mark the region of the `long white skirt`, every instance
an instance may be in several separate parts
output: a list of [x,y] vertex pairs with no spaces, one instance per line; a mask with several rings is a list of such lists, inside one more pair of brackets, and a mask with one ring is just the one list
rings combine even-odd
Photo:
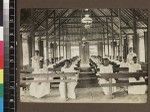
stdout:
[[76,80],[75,82],[71,82],[67,83],[67,87],[68,95],[67,93],[68,97],[68,98],[75,99],[76,99],[76,97],[75,88],[77,84]]
[[67,96],[66,83],[64,82],[60,82],[59,86],[60,98],[65,100],[67,97]]
[[[106,84],[110,84],[108,83],[110,82],[105,79],[100,78],[98,83],[100,84],[98,85]],[[102,91],[103,91],[105,95],[110,95],[109,87],[102,87]],[[112,88],[112,92],[116,92],[117,90],[115,86],[113,87]],[[116,83],[115,79],[112,79],[112,83]]]
[[[136,85],[134,86],[129,86],[128,89],[128,94],[145,94],[147,89],[147,85]],[[145,82],[144,78],[142,77],[139,78],[141,79],[137,80],[134,78],[129,78],[129,82]]]
[[[46,82],[40,82],[42,83],[36,82],[32,82],[29,88],[29,93],[32,97],[33,96],[37,98],[41,98],[45,96],[50,94],[50,83]],[[41,80],[41,78],[35,78],[37,79],[33,79],[36,80]]]

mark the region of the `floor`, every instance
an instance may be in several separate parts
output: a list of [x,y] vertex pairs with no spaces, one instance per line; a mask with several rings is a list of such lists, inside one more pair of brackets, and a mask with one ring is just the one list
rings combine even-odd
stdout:
[[51,90],[51,94],[42,98],[38,99],[30,96],[27,90],[22,96],[21,94],[21,101],[24,102],[34,102],[51,103],[146,103],[147,101],[147,96],[146,94],[142,95],[128,95],[112,98],[109,96],[103,94],[101,87],[95,87],[91,88],[77,88],[76,91],[77,99],[73,100],[73,99],[64,100],[60,99],[59,94],[59,92],[57,88]]

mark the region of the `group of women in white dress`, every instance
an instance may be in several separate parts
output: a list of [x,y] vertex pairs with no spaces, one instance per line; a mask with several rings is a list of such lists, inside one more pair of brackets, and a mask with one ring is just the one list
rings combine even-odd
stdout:
[[[34,97],[39,98],[41,98],[50,95],[50,89],[51,91],[50,84],[50,80],[54,80],[52,79],[54,78],[49,75],[47,75],[51,73],[54,71],[49,71],[48,68],[53,69],[53,65],[55,64],[52,64],[48,66],[46,66],[41,69],[40,66],[40,62],[43,58],[39,56],[39,51],[35,51],[35,56],[34,56],[31,58],[32,62],[32,68],[35,70],[32,73],[33,77],[34,75],[34,80],[30,85],[29,90],[29,94]],[[70,60],[66,60],[65,63],[65,65],[61,68],[61,72],[64,73],[68,73],[67,76],[60,76],[60,81],[59,88],[60,98],[65,99],[69,98],[76,99],[75,88],[77,84],[78,74],[74,69],[75,66],[77,62],[77,60],[76,60],[72,62]],[[76,73],[73,75],[70,74],[69,73]],[[43,74],[48,74],[46,75],[41,75]]]
[[[29,94],[34,97],[39,98],[43,97],[50,94],[50,83],[45,80],[49,80],[51,78],[47,75],[45,75],[43,76],[39,74],[48,73],[47,67],[46,69],[45,66],[42,70],[40,67],[40,61],[44,60],[42,59],[44,58],[39,56],[39,51],[35,51],[35,56],[34,56],[31,58],[32,62],[32,66],[33,70],[32,74],[34,78],[34,82],[31,83],[29,89]],[[43,83],[42,81],[43,79]]]
[[[127,56],[127,61],[125,60],[121,61],[115,60],[111,60],[107,57],[103,58],[103,63],[102,61],[100,62],[98,58],[92,58],[92,59],[96,64],[97,62],[98,67],[100,70],[101,71],[97,72],[97,75],[100,75],[104,73],[113,73],[113,65],[112,65],[108,62],[112,61],[119,65],[121,66],[119,67],[125,67],[129,68],[129,73],[133,73],[138,72],[142,70],[141,67],[141,66],[138,62],[137,55],[134,53],[132,48],[129,49],[129,54]],[[147,89],[147,85],[145,84],[146,85],[141,85],[129,86],[127,90],[128,92],[128,94],[145,94],[145,93]],[[138,81],[137,79],[133,77],[129,77],[128,79],[130,84],[130,82],[143,82],[146,80],[142,77],[140,77]],[[109,84],[109,80],[108,79],[100,78],[99,79],[99,84],[101,85],[105,84]],[[104,87],[102,86],[103,93],[106,95],[109,95],[110,94],[109,85],[108,87]],[[114,86],[113,85],[111,93],[112,92],[117,92],[118,90],[116,86]],[[111,80],[111,83],[116,83],[116,81],[113,77]]]
[[[50,85],[50,81],[48,80],[53,80],[53,78],[48,75],[41,75],[44,73],[50,74],[52,71],[48,71],[48,68],[53,68],[53,65],[51,64],[48,66],[43,67],[43,69],[40,68],[40,61],[44,59],[43,58],[39,56],[39,51],[36,51],[34,56],[31,58],[32,62],[32,68],[35,70],[31,73],[34,75],[35,74],[40,74],[34,76],[34,80],[30,85],[29,90],[29,94],[37,98],[41,98],[45,96],[50,95],[50,89],[51,91]],[[65,74],[65,73],[68,74],[64,77],[60,77],[60,81],[59,88],[60,98],[65,99],[71,98],[72,99],[76,99],[75,89],[77,85],[78,75],[77,71],[74,69],[79,60],[79,58],[74,61],[67,60],[65,61],[65,65],[61,68],[61,72]],[[100,75],[104,73],[113,73],[113,65],[110,64],[110,61],[113,61],[120,65],[120,67],[127,67],[129,68],[129,72],[137,72],[141,70],[141,66],[138,62],[137,56],[136,55],[131,48],[129,51],[129,53],[127,56],[127,62],[126,60],[119,62],[121,61],[110,60],[106,57],[102,59],[103,58],[97,57],[98,58],[92,57],[90,58],[97,64],[99,69],[100,69],[97,73],[97,75]],[[145,94],[147,87],[146,85],[141,85],[137,86],[132,86],[128,88],[128,93],[135,94]],[[100,78],[98,78],[99,82],[99,85],[105,84],[109,84],[110,83],[108,79]],[[110,93],[110,88],[108,87],[102,86],[102,90],[105,95],[109,95]],[[140,77],[140,79],[138,80],[134,78],[128,78],[129,82],[135,82],[144,81],[144,78]],[[116,92],[117,91],[117,87],[115,86],[112,87],[112,92]],[[116,80],[112,78],[111,81],[112,83],[116,83]],[[76,73],[74,74],[72,76],[72,73]]]

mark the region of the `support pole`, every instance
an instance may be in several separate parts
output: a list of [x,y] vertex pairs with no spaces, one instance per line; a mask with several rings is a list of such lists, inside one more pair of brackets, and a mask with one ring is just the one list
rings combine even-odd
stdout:
[[65,34],[63,26],[62,25],[63,33],[63,58],[65,58],[65,42],[64,44],[65,38]]
[[103,42],[99,42],[97,43],[98,49],[98,55],[102,57],[103,57]]
[[105,52],[105,46],[106,48],[105,41],[105,26],[103,24],[103,49],[104,47],[103,53],[104,57],[106,55]]
[[112,57],[114,60],[115,56],[115,52],[114,39],[115,38],[114,35],[113,22],[113,16],[112,18],[113,14],[111,9],[111,30],[112,42]]
[[144,45],[145,49],[145,61],[147,64],[148,58],[147,60],[148,56],[147,58],[148,50],[148,32],[144,32],[144,43],[145,47]]
[[135,9],[133,9],[133,28],[134,32],[133,43],[133,49],[134,53],[136,53],[139,59],[139,54],[138,51],[139,53],[138,48],[138,44],[139,46],[138,40],[139,38],[137,34],[137,22],[136,18]]
[[39,55],[42,57],[44,57],[44,50],[43,41],[42,41],[40,36],[38,41],[39,51]]
[[28,36],[28,47],[29,59],[29,66],[32,66],[32,60],[31,62],[32,54],[32,40],[31,36]]
[[119,23],[119,46],[118,53],[119,57],[121,57],[122,59],[123,55],[123,40],[121,32],[121,9],[118,9],[118,13]]
[[61,24],[61,19],[59,17],[59,61],[61,58],[61,44],[60,46],[61,39],[60,41],[61,35],[61,28],[60,24],[61,26],[60,22]]
[[48,29],[48,10],[46,10],[46,16],[45,14],[46,18],[46,58],[45,56],[46,62],[47,67],[49,63],[49,52],[48,48],[49,50],[48,42],[49,38]]
[[33,17],[34,13],[34,9],[31,9],[31,22],[30,20],[31,24],[31,31],[30,35],[32,40],[32,58],[35,54],[35,36],[34,25],[34,21]]
[[110,56],[109,51],[109,35],[108,26],[109,22],[108,24],[108,18],[106,18],[107,30],[107,41],[108,53],[108,58]]
[[21,33],[19,40],[18,44],[20,44],[17,46],[21,46],[19,48],[19,54],[20,52],[19,56],[20,54],[20,60],[19,58],[20,62],[20,69],[24,68],[23,67],[23,49],[22,44],[23,46],[22,42],[23,40],[22,39],[22,35]]
[[71,58],[71,42],[67,42],[66,45],[66,58],[69,59]]
[[57,39],[56,34],[56,21],[55,23],[56,15],[56,10],[54,10],[54,16],[53,20],[54,24],[54,44],[53,53],[54,63],[56,63],[56,55],[57,45],[56,40],[57,42],[56,37]]
[[[149,9],[148,18],[148,39],[147,43],[149,43],[150,43],[150,11]],[[148,68],[148,76],[150,76],[150,52],[148,50],[147,54]],[[150,95],[149,91],[148,92],[149,97],[148,95],[148,101],[150,101]],[[146,47],[150,48],[150,44],[148,44],[148,46]],[[150,78],[148,78],[148,82],[150,82]],[[147,87],[149,88],[147,89],[150,90],[150,86]]]

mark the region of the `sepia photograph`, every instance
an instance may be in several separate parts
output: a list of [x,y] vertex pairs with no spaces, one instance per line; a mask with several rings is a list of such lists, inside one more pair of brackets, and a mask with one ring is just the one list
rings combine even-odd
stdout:
[[148,85],[148,18],[148,9],[118,9],[108,8],[102,9],[98,8],[76,9],[39,8],[24,8],[20,10],[20,24],[18,42],[18,46],[19,63],[17,63],[19,66],[19,88],[20,100],[21,102],[38,103],[147,103]]

